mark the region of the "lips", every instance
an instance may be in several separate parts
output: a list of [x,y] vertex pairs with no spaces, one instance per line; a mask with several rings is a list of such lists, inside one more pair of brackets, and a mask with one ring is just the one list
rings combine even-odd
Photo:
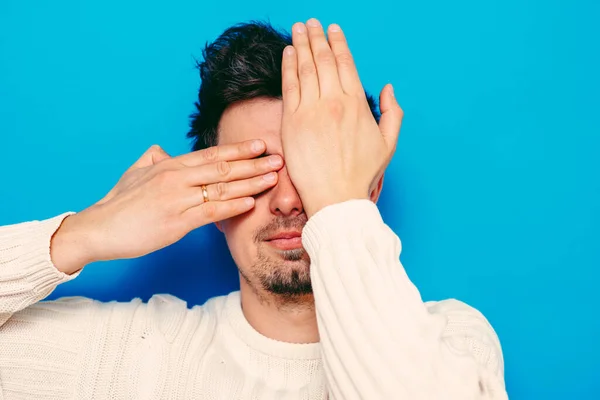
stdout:
[[267,239],[268,241],[272,240],[287,239],[291,239],[299,237],[301,237],[301,232],[293,231],[289,231],[285,232],[280,232],[272,236]]
[[274,235],[267,239],[266,242],[270,245],[278,249],[283,250],[290,250],[300,248],[302,247],[301,232],[291,231],[289,232],[281,232]]

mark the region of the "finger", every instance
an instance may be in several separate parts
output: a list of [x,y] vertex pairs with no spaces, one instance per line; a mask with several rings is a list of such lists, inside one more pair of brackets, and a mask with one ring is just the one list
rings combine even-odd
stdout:
[[205,149],[192,152],[177,157],[174,159],[186,166],[191,167],[198,166],[221,161],[230,161],[254,158],[262,154],[266,149],[264,141],[256,139],[233,144],[215,146]]
[[[209,185],[206,187],[208,195],[208,202],[219,201],[224,201],[238,198],[242,198],[257,195],[275,186],[278,180],[278,174],[275,172],[271,172],[260,176],[242,180],[229,182],[221,182]],[[204,199],[202,188],[194,187],[190,191],[191,195],[186,199],[186,203],[183,205],[185,209],[193,207],[203,203]]]
[[351,95],[360,95],[364,96],[364,92],[352,55],[350,51],[344,34],[338,24],[331,24],[328,29],[328,38],[330,46],[335,57],[339,78],[344,92]]
[[335,57],[328,43],[321,25],[317,19],[312,18],[306,22],[311,49],[314,61],[317,71],[318,81],[320,92],[320,98],[329,94],[336,94],[342,92]]
[[380,107],[381,117],[379,123],[379,127],[381,132],[389,146],[390,149],[395,149],[399,134],[403,117],[403,111],[399,105],[395,97],[392,85],[390,84],[385,86],[380,95]]
[[186,230],[190,231],[199,227],[215,222],[224,220],[247,212],[254,207],[255,201],[253,197],[246,197],[223,201],[211,201],[188,209],[182,214],[183,222],[186,226]]
[[209,201],[222,201],[256,195],[274,186],[278,179],[278,174],[275,172],[271,172],[264,175],[248,179],[229,182],[222,182],[207,186],[208,195]]
[[161,161],[171,158],[159,145],[154,145],[147,149],[144,153],[127,171],[129,171],[154,165]]
[[270,172],[279,170],[283,165],[283,159],[278,155],[270,155],[270,156],[250,160],[230,161],[220,161],[216,163],[185,169],[183,171],[183,180],[187,185],[192,186],[207,185],[222,182],[228,182],[256,177]]
[[282,63],[282,90],[284,110],[292,113],[296,111],[300,102],[300,89],[298,75],[297,55],[293,46],[288,46],[284,49]]
[[292,35],[293,45],[297,54],[298,70],[298,74],[300,85],[300,103],[312,102],[319,98],[319,86],[316,68],[313,58],[306,27],[303,23],[296,23],[292,29]]

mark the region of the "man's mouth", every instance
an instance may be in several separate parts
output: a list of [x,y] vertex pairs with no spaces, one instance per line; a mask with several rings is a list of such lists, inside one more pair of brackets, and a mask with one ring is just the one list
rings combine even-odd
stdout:
[[280,250],[291,250],[295,249],[302,248],[301,232],[295,231],[287,231],[285,232],[280,232],[268,238],[266,241],[268,244]]

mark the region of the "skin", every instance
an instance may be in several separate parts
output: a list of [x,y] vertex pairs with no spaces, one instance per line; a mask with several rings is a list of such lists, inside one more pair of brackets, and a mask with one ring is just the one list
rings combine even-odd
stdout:
[[[302,246],[300,237],[274,244],[266,239],[270,236],[283,231],[301,232],[307,220],[301,199],[291,180],[286,165],[278,173],[278,180],[275,186],[255,197],[255,206],[251,211],[217,223],[217,227],[225,234],[229,249],[240,272],[240,291],[244,313],[250,324],[259,332],[265,336],[288,342],[313,342],[318,340],[312,292],[310,285],[310,260]],[[227,109],[220,121],[219,144],[228,144],[259,137],[266,143],[266,154],[282,155],[281,127],[283,104],[281,100],[259,98],[237,104]],[[270,285],[274,281],[279,283],[284,292],[274,293]],[[300,284],[292,285],[291,278],[294,273],[299,277]]]
[[[260,139],[228,146],[220,146],[172,158],[158,146],[152,146],[127,170],[112,190],[102,199],[85,210],[66,218],[51,239],[50,253],[53,263],[62,273],[73,274],[92,262],[140,257],[176,242],[192,230],[207,224],[249,211],[254,205],[253,195],[272,187],[276,182],[276,171],[282,167],[282,158],[277,156],[253,159],[264,152],[265,144]],[[204,203],[201,185],[206,185],[211,201]]]
[[[240,271],[242,308],[248,321],[257,331],[270,338],[287,342],[306,343],[319,341],[310,281],[310,261],[298,238],[267,241],[275,234],[292,231],[298,233],[309,219],[325,207],[353,199],[377,200],[381,191],[384,172],[395,150],[403,113],[394,97],[391,85],[385,86],[380,95],[381,120],[378,126],[371,113],[345,38],[339,26],[331,24],[326,37],[319,21],[312,19],[305,24],[297,22],[292,29],[293,45],[285,49],[282,61],[283,100],[257,99],[230,106],[221,117],[219,147],[172,158],[157,147],[152,148],[130,168],[107,196],[90,208],[65,219],[52,241],[51,256],[58,269],[71,274],[89,262],[141,256],[173,243],[195,228],[213,222],[224,232],[232,255]],[[211,201],[204,203],[199,188],[201,184],[208,185]],[[259,138],[260,146],[252,151],[248,140]],[[270,174],[276,179],[267,181],[261,177]],[[266,152],[270,156],[252,159]],[[268,158],[280,163],[268,164]]]

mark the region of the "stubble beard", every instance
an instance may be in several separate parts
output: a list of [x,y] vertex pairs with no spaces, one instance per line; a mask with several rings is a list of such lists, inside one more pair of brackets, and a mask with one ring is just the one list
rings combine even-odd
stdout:
[[275,258],[264,251],[264,249],[259,249],[258,261],[253,265],[253,272],[263,290],[271,294],[289,298],[313,294],[310,276],[310,260],[304,249],[298,249],[279,251],[279,257]]
[[313,298],[313,291],[310,276],[310,259],[305,249],[301,248],[288,250],[279,250],[272,248],[265,242],[265,238],[282,229],[302,229],[306,222],[306,216],[302,215],[297,217],[284,219],[280,218],[275,220],[268,225],[256,232],[254,241],[257,247],[257,259],[246,274],[240,271],[243,278],[264,301],[268,301],[267,297],[273,299],[281,306],[299,305],[303,304],[312,306]]

